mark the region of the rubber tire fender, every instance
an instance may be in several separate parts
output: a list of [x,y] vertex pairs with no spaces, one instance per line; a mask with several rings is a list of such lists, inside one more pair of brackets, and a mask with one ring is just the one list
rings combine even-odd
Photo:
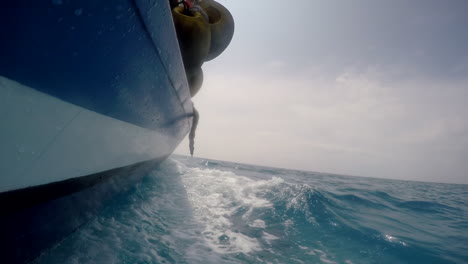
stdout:
[[215,1],[211,0],[204,0],[199,2],[200,7],[205,11],[209,18],[209,23],[211,34],[211,42],[210,49],[205,61],[209,61],[215,58],[221,54],[227,47],[230,43],[232,39],[234,32],[235,25],[234,20],[229,10],[219,3]]
[[172,9],[172,13],[180,49],[185,68],[196,68],[201,66],[209,52],[211,40],[211,31],[209,25],[200,12],[194,12],[193,16],[190,16],[183,13],[184,7],[179,6]]

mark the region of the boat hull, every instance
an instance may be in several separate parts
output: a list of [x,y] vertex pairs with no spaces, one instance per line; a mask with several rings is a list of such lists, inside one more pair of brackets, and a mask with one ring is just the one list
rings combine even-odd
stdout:
[[32,261],[45,250],[53,246],[91,220],[109,202],[118,195],[130,189],[144,176],[167,157],[135,164],[64,181],[17,190],[2,194],[0,201],[2,208],[0,215],[0,230],[2,235],[0,239],[2,262],[7,263],[26,263]]
[[0,88],[0,121],[2,125],[0,132],[0,250],[6,263],[20,263],[30,260],[90,219],[107,201],[120,191],[128,189],[146,173],[170,155],[190,129],[193,112],[189,91],[168,2],[164,0],[115,0],[111,1],[85,0],[57,0],[15,1],[11,0],[0,4]]

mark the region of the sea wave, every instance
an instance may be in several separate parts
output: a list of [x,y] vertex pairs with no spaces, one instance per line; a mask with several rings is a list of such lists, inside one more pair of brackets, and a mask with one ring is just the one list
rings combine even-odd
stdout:
[[468,263],[468,236],[467,207],[464,203],[467,186],[459,185],[444,185],[349,177],[271,168],[194,158],[174,157],[148,176],[130,192],[121,196],[95,219],[38,259],[36,263],[348,263]]

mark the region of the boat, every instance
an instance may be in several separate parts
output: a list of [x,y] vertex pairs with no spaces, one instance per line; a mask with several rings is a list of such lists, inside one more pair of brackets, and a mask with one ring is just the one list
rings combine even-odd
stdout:
[[184,65],[171,12],[171,3],[167,0],[46,0],[24,1],[7,0],[0,3],[0,230],[0,251],[3,263],[27,263],[90,220],[101,209],[120,192],[127,190],[169,156],[190,131],[194,110]]

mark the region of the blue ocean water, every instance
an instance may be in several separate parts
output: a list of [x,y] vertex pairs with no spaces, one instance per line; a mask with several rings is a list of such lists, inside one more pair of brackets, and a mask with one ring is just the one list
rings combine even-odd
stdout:
[[399,181],[345,176],[263,167],[179,156],[173,156],[145,178],[130,191],[119,196],[94,219],[38,258],[34,263],[347,263],[468,263],[468,185],[462,185]]

